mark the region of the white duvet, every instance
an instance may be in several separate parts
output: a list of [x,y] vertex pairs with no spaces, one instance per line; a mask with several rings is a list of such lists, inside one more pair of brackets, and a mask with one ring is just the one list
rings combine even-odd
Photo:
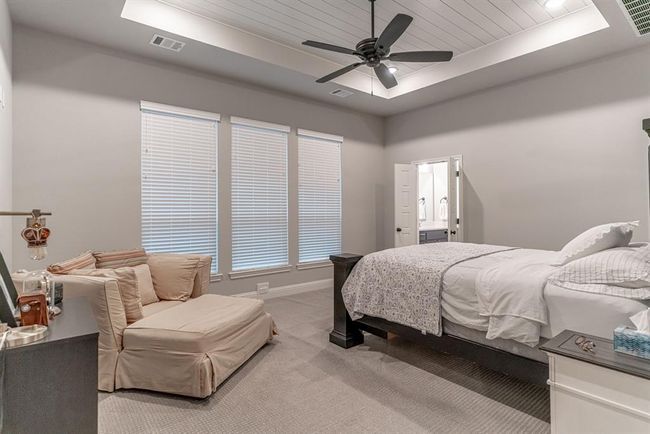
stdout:
[[557,256],[557,252],[536,251],[525,255],[500,262],[482,269],[477,275],[475,285],[478,302],[478,314],[488,319],[486,338],[491,339],[499,338],[510,339],[532,346],[538,345],[541,327],[548,324],[548,312],[544,296],[544,290],[548,277],[557,267],[551,264]]

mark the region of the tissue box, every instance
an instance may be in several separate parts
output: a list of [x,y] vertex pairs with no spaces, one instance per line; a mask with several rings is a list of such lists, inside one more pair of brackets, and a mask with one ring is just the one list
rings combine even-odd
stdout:
[[614,335],[613,346],[615,351],[626,354],[647,359],[650,359],[650,334],[638,331],[621,325],[614,330]]

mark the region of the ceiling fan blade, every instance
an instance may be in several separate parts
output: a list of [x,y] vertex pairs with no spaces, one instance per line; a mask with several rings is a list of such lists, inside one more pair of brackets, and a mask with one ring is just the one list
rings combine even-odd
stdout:
[[404,14],[397,14],[389,24],[385,28],[377,40],[375,45],[376,49],[386,52],[404,32],[409,26],[413,19],[412,17]]
[[411,52],[407,52],[393,53],[389,55],[388,59],[392,61],[407,62],[445,62],[450,60],[453,56],[453,52],[449,51],[415,51]]
[[397,81],[394,76],[384,64],[380,64],[374,68],[375,73],[379,80],[385,88],[389,89],[397,85]]
[[342,75],[355,69],[359,66],[365,64],[361,62],[359,63],[355,63],[327,75],[316,80],[317,83],[324,83],[329,81],[337,77]]
[[301,43],[304,45],[309,46],[316,48],[347,54],[356,55],[357,53],[353,50],[347,48],[334,45],[315,41],[308,40]]

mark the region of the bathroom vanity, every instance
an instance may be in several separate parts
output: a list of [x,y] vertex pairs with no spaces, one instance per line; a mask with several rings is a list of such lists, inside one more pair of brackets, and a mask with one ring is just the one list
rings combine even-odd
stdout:
[[448,241],[448,229],[419,229],[419,244],[431,243],[446,242]]

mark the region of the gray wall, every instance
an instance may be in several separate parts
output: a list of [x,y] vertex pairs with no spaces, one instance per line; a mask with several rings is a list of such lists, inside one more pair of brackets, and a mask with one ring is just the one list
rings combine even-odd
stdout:
[[464,201],[466,241],[550,249],[559,249],[571,237],[595,224],[638,218],[642,223],[636,239],[648,239],[648,184],[647,135],[641,130],[641,120],[650,116],[650,50],[646,48],[514,83],[443,103],[387,118],[384,177],[386,181],[385,234],[386,246],[393,246],[393,164],[457,154],[463,154],[465,178]]
[[[0,87],[4,88],[5,102],[5,107],[0,106],[0,211],[7,211],[12,210],[12,82],[11,74],[12,68],[12,26],[6,0],[0,0]],[[0,217],[0,251],[10,267],[12,262],[12,217]]]
[[[47,223],[53,230],[47,263],[71,257],[87,249],[120,249],[140,246],[140,122],[139,101],[146,100],[224,114],[219,140],[220,270],[225,273],[230,269],[229,142],[228,116],[232,115],[288,125],[293,128],[290,139],[291,162],[297,165],[295,127],[342,135],[345,139],[342,149],[343,197],[343,250],[364,253],[374,251],[381,243],[382,223],[375,220],[381,205],[383,123],[381,118],[267,90],[119,53],[97,46],[26,28],[16,26],[14,36],[14,127],[15,131],[14,166],[14,203],[15,208],[40,207],[54,211]],[[214,291],[229,293],[255,290],[255,282],[269,281],[272,287],[330,278],[331,267],[230,281],[226,279],[214,285]],[[297,262],[297,186],[295,169],[290,176],[290,263]],[[14,268],[36,266],[28,260],[22,243],[14,242]]]

